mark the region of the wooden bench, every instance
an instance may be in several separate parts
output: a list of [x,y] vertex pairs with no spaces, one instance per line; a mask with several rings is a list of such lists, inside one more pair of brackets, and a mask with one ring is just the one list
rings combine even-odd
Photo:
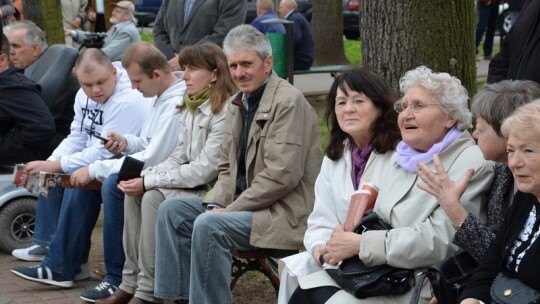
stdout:
[[257,271],[262,273],[269,279],[277,294],[279,289],[279,277],[277,260],[299,252],[296,250],[260,249],[255,249],[257,250],[245,251],[240,251],[233,254],[232,261],[232,279],[230,289],[232,290],[240,277],[248,271]]
[[294,73],[296,75],[310,74],[321,73],[330,73],[332,77],[336,77],[337,73],[349,70],[360,68],[362,66],[354,65],[329,65],[327,66],[318,66],[312,67],[308,70],[295,70]]

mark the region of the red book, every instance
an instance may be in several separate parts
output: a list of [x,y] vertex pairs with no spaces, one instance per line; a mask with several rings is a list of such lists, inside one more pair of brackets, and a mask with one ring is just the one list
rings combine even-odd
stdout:
[[358,189],[352,194],[346,219],[344,225],[344,231],[353,231],[354,227],[356,227],[366,212],[373,210],[378,194],[378,189],[373,183],[367,182],[363,182]]

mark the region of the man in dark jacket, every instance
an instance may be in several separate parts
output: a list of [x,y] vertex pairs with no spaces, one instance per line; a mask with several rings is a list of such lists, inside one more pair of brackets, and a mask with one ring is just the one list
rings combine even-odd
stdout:
[[231,29],[244,22],[246,15],[246,0],[207,0],[203,1],[189,0],[164,0],[156,17],[153,30],[154,38],[154,45],[166,56],[169,61],[169,66],[175,71],[181,70],[178,61],[178,55],[185,46],[192,45],[201,42],[213,42],[221,46],[224,38]]
[[0,165],[9,165],[26,162],[45,157],[47,151],[42,151],[45,144],[51,140],[55,134],[55,128],[53,118],[40,96],[40,86],[24,76],[21,69],[9,67],[10,59],[10,46],[6,37],[2,34],[0,46]]
[[531,80],[540,83],[540,23],[540,1],[534,0],[527,0],[522,9],[520,16],[503,41],[500,53],[497,54],[490,63],[487,82],[494,83],[505,79],[520,80]]
[[306,18],[297,10],[297,4],[295,0],[281,0],[279,8],[279,15],[283,18],[294,22],[293,26],[294,40],[294,70],[308,70],[312,65],[314,58],[314,43],[310,25]]
[[[35,81],[43,76],[33,72],[32,66],[39,61],[42,56],[48,49],[44,32],[31,21],[19,21],[6,26],[6,33],[11,49],[10,55],[13,66],[25,70],[25,76]],[[56,128],[56,134],[50,142],[48,146],[48,152],[41,159],[48,157],[58,145],[70,132],[70,126],[74,116],[74,112],[73,107],[76,93],[80,87],[76,78],[74,75],[70,75],[65,85],[61,90],[57,98],[47,105],[53,117]],[[51,69],[56,68],[52,65]],[[48,88],[42,88],[43,91]]]

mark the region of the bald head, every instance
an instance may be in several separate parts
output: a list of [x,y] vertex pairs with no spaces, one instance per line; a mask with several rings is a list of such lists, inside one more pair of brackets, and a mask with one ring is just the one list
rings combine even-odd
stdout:
[[108,56],[102,50],[90,48],[85,50],[78,58],[76,62],[75,69],[80,86],[89,99],[97,103],[106,103],[114,93],[117,81],[117,73],[116,69],[112,64]]
[[274,9],[274,4],[273,0],[257,0],[257,9],[264,12],[273,11]]
[[279,7],[279,13],[282,18],[290,12],[297,9],[297,4],[295,0],[281,0]]
[[110,70],[113,70],[113,66],[110,59],[101,49],[90,48],[83,51],[79,56],[75,64],[75,69],[77,73],[81,72],[86,73],[90,73],[95,70],[97,64],[98,65],[104,67]]

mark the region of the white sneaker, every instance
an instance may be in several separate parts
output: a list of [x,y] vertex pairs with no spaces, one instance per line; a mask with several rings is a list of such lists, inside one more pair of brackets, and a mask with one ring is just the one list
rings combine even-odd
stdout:
[[12,255],[17,258],[22,260],[29,261],[42,261],[48,252],[48,247],[39,245],[33,245],[29,247],[28,248],[16,249],[12,251]]
[[88,265],[88,263],[83,263],[85,264],[81,264],[80,267],[75,276],[74,281],[78,281],[83,280],[90,278],[90,273]]

